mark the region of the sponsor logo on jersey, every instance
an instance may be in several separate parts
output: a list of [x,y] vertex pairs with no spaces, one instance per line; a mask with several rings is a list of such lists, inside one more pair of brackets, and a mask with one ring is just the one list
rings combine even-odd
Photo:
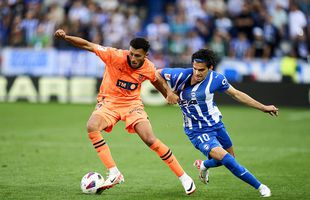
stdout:
[[226,85],[227,84],[227,80],[225,79],[222,80],[222,85]]
[[188,107],[193,105],[197,105],[198,103],[197,99],[196,98],[194,99],[190,99],[192,100],[188,101],[184,99],[179,101],[179,105],[182,107]]
[[192,99],[196,99],[196,95],[195,91],[192,91],[191,94]]
[[133,83],[118,79],[116,85],[116,86],[124,89],[133,91],[134,90],[138,88],[138,83]]
[[164,74],[165,80],[168,80],[169,81],[171,77],[171,74],[165,74],[167,73]]
[[132,114],[134,112],[139,114],[143,114],[142,113],[144,110],[141,108],[135,108],[131,110],[130,109],[129,114]]

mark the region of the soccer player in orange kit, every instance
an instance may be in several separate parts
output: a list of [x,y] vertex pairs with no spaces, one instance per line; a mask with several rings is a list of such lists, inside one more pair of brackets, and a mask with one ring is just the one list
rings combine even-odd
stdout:
[[[102,129],[109,133],[115,124],[120,120],[125,121],[128,133],[136,133],[149,148],[156,152],[160,158],[164,161],[180,180],[187,195],[194,192],[196,188],[192,178],[186,174],[169,148],[158,139],[153,132],[147,114],[144,110],[140,95],[141,83],[146,80],[150,80],[153,85],[166,97],[172,91],[163,85],[160,79],[156,79],[156,70],[153,63],[147,57],[150,46],[148,41],[143,38],[135,38],[131,40],[129,50],[123,50],[110,47],[104,47],[90,42],[79,37],[71,36],[67,35],[62,29],[58,29],[55,33],[55,37],[61,38],[78,47],[95,53],[105,64],[105,70],[97,99],[98,103],[95,110],[91,115],[87,123],[87,127],[88,135],[101,160],[110,173],[100,190],[104,190],[110,188],[119,183],[124,182],[124,177],[117,167],[112,157],[109,147],[101,134]],[[177,99],[167,99],[168,103],[175,104]]]

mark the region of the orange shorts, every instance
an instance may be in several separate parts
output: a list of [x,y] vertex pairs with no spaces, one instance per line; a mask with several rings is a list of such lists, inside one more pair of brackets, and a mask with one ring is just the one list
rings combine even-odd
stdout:
[[130,102],[130,104],[126,103],[117,103],[106,101],[103,100],[97,104],[95,109],[92,114],[94,114],[99,115],[105,119],[108,124],[108,127],[104,129],[107,132],[111,132],[114,125],[120,120],[125,121],[126,125],[126,130],[130,133],[135,133],[135,131],[134,126],[138,123],[144,121],[149,121],[148,118],[147,114],[144,110],[144,107],[142,103],[138,101],[136,102]]

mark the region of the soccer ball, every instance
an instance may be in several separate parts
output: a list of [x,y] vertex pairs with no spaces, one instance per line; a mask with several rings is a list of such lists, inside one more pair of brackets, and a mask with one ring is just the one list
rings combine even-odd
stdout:
[[88,172],[88,173],[84,175],[81,181],[81,182],[80,186],[83,193],[88,194],[95,194],[97,193],[97,189],[100,188],[103,184],[104,183],[104,179],[102,175],[96,172]]

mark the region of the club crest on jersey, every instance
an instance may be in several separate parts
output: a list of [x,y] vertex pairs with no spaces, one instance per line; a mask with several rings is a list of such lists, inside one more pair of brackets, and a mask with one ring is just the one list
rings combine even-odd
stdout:
[[193,91],[192,90],[191,95],[192,99],[196,99],[196,93]]
[[133,90],[137,89],[138,85],[138,83],[133,83],[118,79],[117,82],[116,86],[124,89],[133,91]]
[[138,81],[141,81],[139,82],[143,81],[144,77],[144,75],[140,74],[139,73]]

